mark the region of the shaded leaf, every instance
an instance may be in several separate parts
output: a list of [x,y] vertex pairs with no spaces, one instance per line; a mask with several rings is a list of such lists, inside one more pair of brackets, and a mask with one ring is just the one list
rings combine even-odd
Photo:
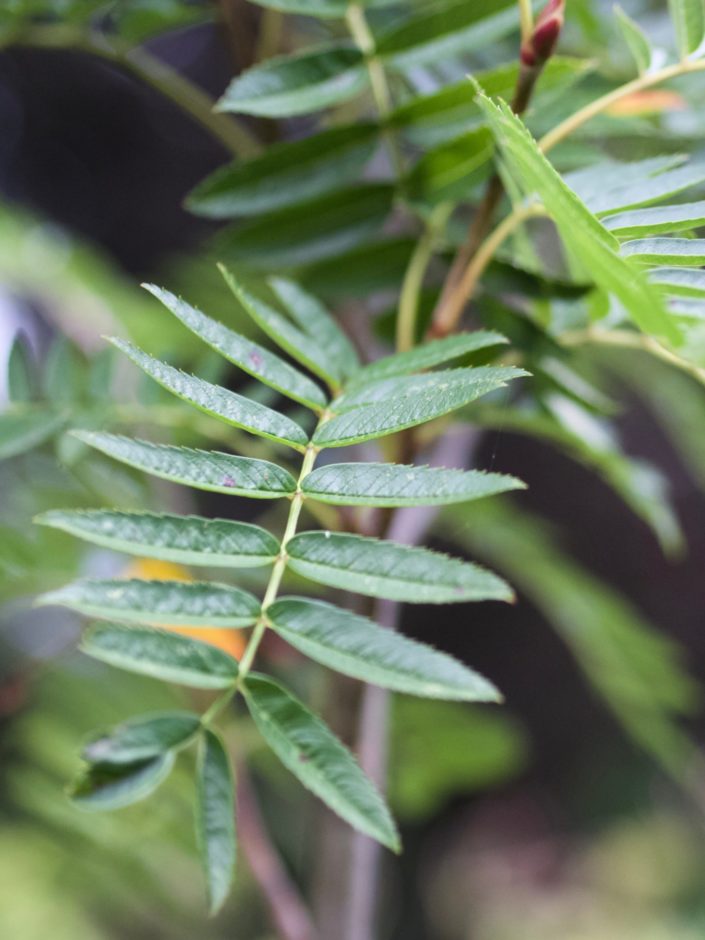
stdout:
[[66,420],[63,416],[47,411],[10,411],[0,414],[0,460],[18,456],[42,444],[54,436],[61,428]]
[[130,764],[151,759],[183,744],[193,738],[201,726],[199,715],[183,711],[175,711],[144,715],[116,726],[108,731],[93,738],[85,745],[82,755],[85,760],[94,764]]
[[291,55],[274,57],[243,72],[233,80],[216,106],[217,110],[271,117],[287,117],[319,110],[344,101],[363,91],[367,84],[367,74],[362,55],[356,48],[346,43],[331,43]]
[[226,254],[251,266],[268,270],[305,265],[337,255],[358,245],[380,229],[392,208],[394,189],[390,184],[370,183],[346,188],[312,200],[262,215],[251,221],[229,227],[218,236],[218,247],[221,254]]
[[209,912],[214,915],[220,908],[228,895],[233,879],[236,859],[235,800],[233,775],[230,760],[220,736],[207,728],[200,743],[197,770],[196,832],[203,870],[206,878]]
[[166,778],[173,768],[174,756],[172,752],[167,752],[150,759],[129,764],[102,764],[90,767],[82,777],[78,780],[71,793],[72,802],[82,810],[98,811],[117,810],[149,797]]
[[355,179],[376,148],[379,132],[376,125],[361,123],[332,128],[298,141],[273,144],[263,155],[246,162],[237,162],[218,169],[195,188],[186,200],[186,205],[192,212],[209,218],[222,219],[259,214],[299,203],[337,189]]

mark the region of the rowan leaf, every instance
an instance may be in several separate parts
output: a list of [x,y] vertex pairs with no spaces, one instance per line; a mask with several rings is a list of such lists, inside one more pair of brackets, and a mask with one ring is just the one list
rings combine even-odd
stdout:
[[35,518],[35,522],[62,530],[93,543],[117,551],[191,566],[253,567],[271,564],[279,553],[279,542],[266,530],[256,525],[229,520],[167,514],[110,510],[52,510]]
[[282,762],[303,784],[352,826],[396,852],[401,849],[395,825],[381,796],[347,749],[332,733],[322,721],[279,684],[264,676],[250,674],[245,682],[244,693],[249,709],[262,736]]
[[213,645],[171,632],[144,627],[129,626],[112,623],[101,623],[90,628],[84,635],[80,648],[86,655],[121,669],[196,688],[212,689],[229,688],[238,676],[238,661]]
[[128,764],[152,759],[191,740],[201,727],[199,715],[184,711],[173,711],[143,715],[125,722],[93,737],[83,748],[82,755],[85,760],[94,764]]
[[233,774],[230,759],[220,736],[210,729],[206,729],[200,742],[197,769],[196,835],[206,882],[209,911],[212,916],[221,908],[228,894],[233,880],[236,858],[235,793]]
[[501,697],[491,683],[450,656],[389,629],[383,628],[366,618],[324,602],[294,597],[284,597],[267,609],[267,617],[274,630],[289,643],[307,656],[338,672],[392,690],[425,697],[467,701],[499,701]]
[[244,627],[253,624],[260,612],[260,602],[254,595],[233,586],[209,582],[129,579],[87,579],[75,582],[43,595],[38,602],[44,605],[61,605],[98,618],[159,625],[184,625],[198,627]]
[[99,432],[74,431],[74,436],[88,445],[124,463],[158,477],[204,490],[263,499],[277,498],[294,494],[297,482],[285,469],[268,461],[231,455],[216,451],[208,451],[176,446],[156,444],[123,436]]
[[221,387],[185,373],[150,356],[128,342],[120,339],[112,339],[113,344],[127,354],[133,362],[160,385],[180,398],[212,416],[254,434],[301,450],[309,442],[306,432],[290,418],[264,405]]
[[170,773],[174,764],[174,754],[168,751],[149,759],[127,764],[100,764],[90,767],[74,786],[70,794],[73,804],[81,809],[91,811],[103,811],[120,809],[133,804],[151,795]]
[[405,546],[394,542],[355,535],[319,531],[299,533],[286,544],[290,569],[316,582],[361,594],[414,603],[440,604],[487,600],[511,600],[513,596],[507,584],[495,575],[473,564],[425,548]]
[[303,481],[302,489],[305,496],[327,503],[338,505],[356,505],[390,507],[433,505],[444,505],[477,499],[525,487],[522,482],[510,476],[473,470],[467,471],[462,470],[392,464],[359,462],[326,465],[315,468]]
[[291,55],[274,57],[243,72],[233,80],[216,106],[216,110],[233,112],[275,118],[309,113],[343,102],[364,90],[368,81],[362,53],[348,43],[331,43]]

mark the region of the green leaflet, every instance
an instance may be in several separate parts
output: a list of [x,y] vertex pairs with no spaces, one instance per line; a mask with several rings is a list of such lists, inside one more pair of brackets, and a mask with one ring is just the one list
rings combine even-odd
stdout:
[[196,836],[206,881],[209,911],[211,915],[218,911],[227,897],[234,875],[236,856],[235,805],[234,779],[229,757],[220,736],[206,728],[199,745],[197,768]]
[[[680,331],[668,314],[660,294],[639,271],[617,254],[618,245],[615,239],[574,194],[542,153],[520,120],[501,101],[497,106],[480,94],[478,100],[494,132],[510,170],[520,181],[527,195],[538,194],[558,229],[564,243],[581,268],[589,272],[595,283],[618,298],[634,321],[644,330],[676,343],[681,339]],[[644,212],[660,210],[637,210]]]
[[615,235],[621,237],[688,231],[699,227],[705,224],[705,200],[691,203],[679,204],[660,207],[645,208],[622,212],[606,217],[603,221],[604,226]]
[[[379,437],[441,417],[506,384],[509,380],[526,374],[523,370],[510,367],[481,367],[473,369],[459,369],[436,372],[423,375],[383,380],[367,388],[356,389],[340,398],[340,403],[346,410],[320,425],[312,440],[319,447],[337,447]],[[334,401],[332,408],[338,407]]]
[[279,277],[269,279],[269,283],[274,293],[296,323],[308,336],[311,342],[316,344],[331,371],[342,380],[356,373],[360,367],[359,357],[352,343],[320,301],[293,281]]
[[20,455],[29,450],[40,445],[53,437],[66,421],[65,417],[49,411],[23,411],[8,411],[0,414],[0,460],[7,459]]
[[207,451],[169,445],[161,445],[113,434],[76,431],[74,435],[88,445],[135,468],[168,480],[189,485],[199,489],[264,499],[276,498],[293,494],[297,483],[288,471],[268,461],[235,456],[216,451]]
[[153,285],[142,285],[176,315],[183,324],[216,351],[254,377],[292,399],[317,410],[325,406],[327,400],[322,390],[310,379],[283,359],[260,345],[238,334],[204,314],[169,292]]
[[111,623],[102,623],[91,627],[84,635],[81,645],[82,652],[93,658],[125,670],[196,688],[211,689],[229,688],[238,676],[238,664],[234,658],[212,645],[173,633],[146,627],[137,627]]
[[390,507],[452,504],[480,498],[524,487],[522,482],[510,476],[485,472],[366,462],[323,465],[313,470],[303,481],[302,490],[306,496],[327,503],[339,505],[357,505]]
[[477,351],[509,342],[505,337],[493,331],[478,330],[470,333],[460,333],[440,339],[433,340],[406,351],[390,355],[376,360],[355,373],[346,387],[348,390],[393,376],[419,372],[463,357]]
[[491,174],[494,145],[492,135],[486,127],[481,127],[441,144],[424,154],[408,175],[405,182],[405,194],[411,201],[435,205],[448,200],[457,201],[468,197],[474,188]]
[[475,0],[471,3],[461,0],[453,0],[427,9],[384,34],[379,39],[376,46],[378,55],[390,66],[401,69],[436,63],[450,56],[465,55],[475,49],[479,49],[517,29],[517,16],[511,0]]
[[381,229],[393,206],[394,187],[385,183],[361,183],[298,204],[260,215],[254,219],[232,225],[219,234],[217,241],[219,253],[229,258],[245,262],[248,266],[268,271],[308,265],[314,262],[334,257],[363,243]]
[[260,328],[283,349],[308,368],[329,383],[336,384],[340,381],[340,375],[334,363],[327,358],[312,337],[300,329],[290,320],[264,299],[237,280],[233,274],[221,265],[220,270],[227,284],[244,309]]
[[233,80],[216,106],[217,110],[271,117],[287,117],[319,110],[349,99],[364,90],[368,80],[362,54],[348,43],[331,43],[288,56],[275,57],[242,73]]
[[705,297],[705,271],[686,267],[660,267],[649,272],[649,279],[666,288],[669,294],[675,294],[690,297]]
[[352,826],[396,852],[401,849],[395,825],[381,796],[347,749],[331,732],[323,722],[280,685],[264,676],[249,674],[244,689],[246,701],[260,733],[285,766],[309,789]]
[[668,5],[674,24],[679,52],[682,59],[688,58],[699,49],[705,38],[705,8],[702,0],[669,0]]
[[29,402],[36,397],[36,390],[34,376],[35,369],[30,350],[22,334],[18,334],[13,341],[7,361],[7,390],[8,398],[11,403]]
[[[482,122],[481,112],[474,100],[475,92],[466,78],[430,94],[417,96],[396,108],[390,116],[390,125],[402,131],[407,139],[417,147],[430,148],[458,137]],[[532,100],[532,112],[551,102],[557,94],[564,95],[577,80],[593,67],[594,63],[587,60],[554,55],[541,71]],[[515,61],[489,70],[474,73],[474,77],[488,96],[510,99],[516,89],[519,67]]]
[[366,595],[414,603],[458,603],[483,600],[510,600],[514,597],[507,584],[495,575],[473,564],[425,548],[404,546],[393,542],[354,535],[326,532],[304,532],[295,536],[287,544],[290,568],[297,573],[320,583]]
[[[686,165],[651,175],[645,178],[637,178],[618,188],[603,185],[602,193],[596,193],[587,203],[588,208],[595,214],[604,214],[643,206],[662,201],[690,187],[695,186],[705,181],[705,163],[692,162]],[[606,177],[609,171],[605,170]]]
[[360,123],[332,128],[298,141],[275,144],[262,155],[244,163],[237,162],[218,169],[195,188],[186,200],[186,205],[192,212],[209,218],[222,219],[253,215],[290,206],[338,189],[356,178],[377,147],[378,125]]
[[392,690],[425,697],[470,701],[499,701],[501,697],[492,684],[450,656],[422,643],[409,639],[394,631],[380,627],[369,619],[327,603],[294,597],[284,597],[267,609],[267,616],[274,630],[288,642],[307,656],[339,672]]
[[644,238],[626,242],[621,247],[622,255],[633,258],[637,261],[652,265],[656,264],[667,265],[700,266],[705,265],[705,239],[673,238]]
[[331,299],[358,298],[374,291],[396,289],[407,267],[415,242],[407,237],[382,236],[368,239],[361,245],[334,257],[311,264],[298,271],[297,276],[304,286],[319,295]]
[[654,51],[649,40],[636,22],[623,11],[620,6],[615,6],[614,10],[619,27],[640,74],[647,72],[650,68],[654,60]]
[[588,166],[565,174],[564,181],[570,188],[592,211],[594,205],[606,196],[610,199],[618,200],[621,192],[630,187],[635,180],[641,185],[647,184],[655,176],[668,170],[680,167],[688,159],[685,155],[676,153],[626,162],[620,162],[611,159],[601,160]]
[[151,795],[170,773],[174,763],[174,756],[172,752],[167,752],[146,760],[128,764],[101,764],[90,767],[75,785],[71,793],[72,802],[81,809],[92,811],[103,811],[120,809],[146,798]]
[[279,550],[279,542],[266,530],[256,525],[221,519],[210,519],[194,516],[108,510],[52,510],[34,519],[36,523],[57,528],[104,547],[135,555],[195,566],[250,567],[272,564]]
[[132,622],[155,624],[212,627],[244,627],[253,624],[260,612],[260,601],[250,593],[228,585],[209,582],[192,582],[128,579],[96,580],[78,581],[42,596],[39,602],[43,604],[67,606],[88,616]]
[[249,432],[298,449],[303,449],[308,441],[305,431],[291,419],[257,402],[218,386],[182,372],[148,355],[124,340],[112,339],[113,344],[127,354],[132,361],[165,389],[210,415]]
[[200,717],[196,714],[184,711],[175,711],[144,715],[121,724],[91,739],[83,749],[82,755],[85,760],[94,764],[128,764],[148,760],[186,743],[196,734],[200,727]]

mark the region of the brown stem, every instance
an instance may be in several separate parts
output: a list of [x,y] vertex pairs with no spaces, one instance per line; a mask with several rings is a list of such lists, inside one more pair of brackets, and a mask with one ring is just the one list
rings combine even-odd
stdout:
[[242,762],[238,762],[237,777],[239,837],[252,872],[268,904],[273,921],[282,940],[315,940],[317,933],[304,903],[286,871],[266,831],[247,768]]
[[[377,842],[357,832],[352,837],[350,852],[350,874],[346,907],[341,940],[368,940],[375,936],[381,848]],[[386,780],[388,740],[389,694],[386,690],[366,684],[363,689],[358,713],[357,752],[361,766],[380,789],[384,790]],[[424,540],[440,508],[434,506],[397,509],[394,513],[384,533],[386,537],[404,545],[418,545]],[[477,439],[477,432],[468,426],[444,434],[430,455],[428,462],[431,466],[465,466],[470,459]],[[373,617],[377,623],[390,629],[398,629],[401,606],[398,601],[380,600],[375,604]]]
[[[457,295],[457,289],[469,264],[475,255],[491,227],[495,213],[503,192],[503,186],[500,176],[495,173],[488,182],[483,198],[479,205],[469,229],[466,239],[457,252],[444,283],[428,332],[428,338],[438,338],[446,336],[454,330],[462,313],[462,306],[458,307],[454,300]],[[540,63],[531,66],[521,62],[515,91],[511,106],[516,115],[522,114],[527,108],[544,64]]]

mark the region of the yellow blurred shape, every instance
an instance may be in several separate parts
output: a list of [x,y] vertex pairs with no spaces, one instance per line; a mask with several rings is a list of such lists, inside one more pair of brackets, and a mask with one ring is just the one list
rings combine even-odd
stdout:
[[[243,655],[246,644],[242,631],[216,627],[209,628],[177,626],[167,624],[159,626],[165,629],[206,642],[221,649],[238,659]],[[176,563],[154,559],[138,558],[126,566],[122,575],[129,578],[138,578],[156,580],[190,581],[194,580],[186,568]]]
[[608,108],[606,113],[615,116],[635,116],[672,111],[684,110],[687,106],[685,99],[677,92],[659,89],[634,92],[617,101]]

